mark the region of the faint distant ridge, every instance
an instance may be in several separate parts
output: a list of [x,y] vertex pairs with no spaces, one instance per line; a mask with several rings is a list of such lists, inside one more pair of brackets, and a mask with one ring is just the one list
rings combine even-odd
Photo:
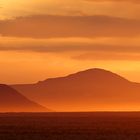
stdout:
[[44,112],[48,110],[44,107],[28,99],[22,95],[14,89],[6,85],[2,84],[0,84],[0,112]]
[[82,71],[72,74],[69,75],[64,77],[52,78],[47,79],[44,81],[39,81],[38,84],[41,84],[52,81],[55,82],[56,79],[56,82],[61,81],[75,81],[79,82],[77,81],[82,82],[82,81],[85,82],[89,82],[93,81],[91,82],[102,83],[111,82],[121,84],[125,83],[129,83],[130,81],[119,75],[110,71],[98,68],[92,68],[94,69],[90,69]]

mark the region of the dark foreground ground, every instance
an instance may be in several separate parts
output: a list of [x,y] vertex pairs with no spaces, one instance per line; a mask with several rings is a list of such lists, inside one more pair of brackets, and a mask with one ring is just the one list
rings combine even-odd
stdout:
[[0,140],[140,140],[140,113],[18,113],[12,114],[8,113],[10,114],[0,114]]

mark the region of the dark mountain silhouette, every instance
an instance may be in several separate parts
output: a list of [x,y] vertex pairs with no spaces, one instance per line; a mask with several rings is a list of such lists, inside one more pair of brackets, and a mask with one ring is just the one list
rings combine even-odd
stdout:
[[14,89],[6,85],[2,84],[0,84],[0,112],[36,112],[41,111],[39,112],[46,111],[48,110],[44,107],[34,102],[29,100],[25,97],[19,93]]
[[96,69],[98,68],[94,69],[91,69],[66,76],[66,77],[55,78],[44,80],[46,81],[41,81],[35,84],[21,85],[14,85],[13,87],[27,97],[36,101],[46,106],[48,106],[54,109],[54,110],[63,111],[92,111],[103,110],[101,111],[108,110],[118,110],[116,111],[125,110],[129,111],[132,110],[140,110],[140,84],[128,81],[128,80],[114,73],[101,69]]

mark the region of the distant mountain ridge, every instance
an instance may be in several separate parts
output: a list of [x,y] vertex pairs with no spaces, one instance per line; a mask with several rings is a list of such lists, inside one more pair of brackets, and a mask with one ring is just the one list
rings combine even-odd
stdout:
[[38,84],[42,84],[46,82],[49,82],[55,80],[82,80],[87,82],[88,81],[102,82],[106,82],[106,80],[108,80],[114,82],[126,83],[127,81],[127,83],[131,81],[129,81],[123,77],[114,73],[103,69],[95,68],[94,69],[90,69],[83,71],[82,71],[72,74],[69,75],[64,77],[53,78],[47,79],[43,81],[38,82]]
[[2,84],[0,84],[0,112],[41,112],[43,111],[44,112],[48,110],[44,107],[28,99],[22,95],[14,89],[6,85]]
[[44,81],[41,81],[35,84],[19,85],[15,85],[11,86],[13,87],[27,97],[36,101],[55,110],[62,111],[99,111],[118,110],[116,111],[123,110],[132,110],[133,112],[133,109],[140,110],[140,84],[132,82],[116,74],[106,70],[102,69],[94,68],[96,69],[90,69],[76,73],[68,75],[69,76],[55,78],[51,78]]

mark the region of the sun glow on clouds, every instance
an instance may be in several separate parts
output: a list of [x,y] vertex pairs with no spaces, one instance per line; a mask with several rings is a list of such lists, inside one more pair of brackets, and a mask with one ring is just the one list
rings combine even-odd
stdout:
[[[6,83],[7,80],[9,84],[10,83],[33,83],[39,80],[44,80],[44,78],[62,76],[89,68],[98,67],[104,68],[122,74],[132,81],[138,81],[139,77],[135,75],[132,78],[132,71],[137,73],[140,69],[140,65],[139,59],[140,61],[139,53],[137,47],[139,48],[140,43],[139,38],[105,38],[107,37],[101,38],[63,38],[41,39],[18,38],[0,37],[0,61],[1,71],[0,76],[3,83]],[[119,48],[113,48],[116,43]],[[95,46],[99,43],[101,48]],[[123,47],[127,48],[125,53]],[[102,46],[105,49],[102,52]],[[8,72],[10,68],[10,73]],[[133,48],[133,52],[131,51]],[[7,77],[4,76],[7,75]]]
[[78,52],[102,52],[106,53],[104,52],[124,53],[123,54],[127,53],[131,53],[131,54],[135,53],[140,53],[140,37],[107,37],[87,38],[80,38],[76,37],[72,38],[73,37],[65,38],[60,38],[40,39],[24,38],[8,37],[0,37],[0,50],[3,51],[23,51],[45,53],[55,53]]
[[2,0],[0,4],[1,4],[1,10],[0,8],[1,17],[5,18],[9,18],[21,16],[34,15],[38,15],[42,14],[45,15],[45,14],[50,15],[67,15],[71,14],[72,15],[80,12],[78,11],[80,10],[76,10],[78,9],[80,0],[75,1],[73,0],[66,0],[68,1],[63,0],[57,1],[59,0],[35,0],[37,1],[32,0],[28,1],[28,0],[21,1],[17,0],[7,0],[9,1]]
[[113,0],[107,1],[101,1],[93,0],[92,2],[87,0],[88,1],[80,0],[36,0],[26,0],[22,1],[16,0],[1,0],[0,3],[1,6],[0,11],[0,19],[9,18],[21,16],[34,15],[41,15],[39,14],[48,15],[67,15],[71,16],[78,15],[103,15],[120,17],[129,18],[136,18],[140,17],[140,5],[131,1],[121,1],[123,2],[117,1],[111,1]]
[[[107,69],[123,75],[134,81],[140,81],[140,77],[137,76],[140,70],[140,30],[139,26],[140,16],[140,3],[136,0],[0,0],[0,19],[17,18],[17,19],[9,21],[0,21],[0,34],[2,35],[0,38],[0,63],[1,71],[0,75],[1,79],[1,83],[31,83],[49,77],[62,76],[71,73],[90,68],[98,67]],[[20,17],[23,16],[20,20],[16,17]],[[58,16],[50,16],[52,15],[60,15]],[[24,16],[30,16],[25,18]],[[135,76],[131,75],[135,73]],[[46,36],[42,36],[46,34]],[[122,18],[115,18],[120,17]]]

